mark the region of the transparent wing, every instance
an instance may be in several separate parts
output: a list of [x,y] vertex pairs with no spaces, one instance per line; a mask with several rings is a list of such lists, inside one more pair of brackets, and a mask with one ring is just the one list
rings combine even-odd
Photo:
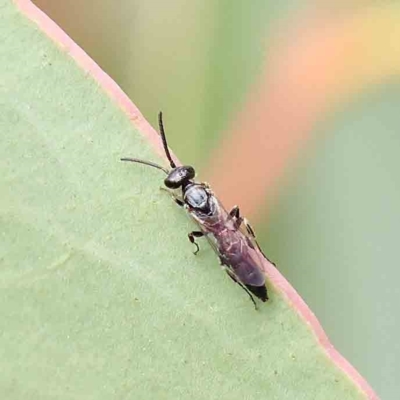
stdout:
[[234,233],[240,242],[241,248],[237,257],[233,256],[230,260],[230,267],[240,279],[243,284],[254,286],[261,286],[265,285],[265,275],[262,263],[262,255],[249,239],[240,229]]
[[211,247],[218,257],[222,265],[225,265],[238,281],[246,285],[257,286],[261,286],[265,285],[265,275],[263,265],[263,261],[264,257],[258,249],[257,245],[252,242],[249,235],[245,233],[242,229],[229,229],[222,234],[222,236],[216,237],[213,233],[207,232],[202,225],[198,223],[199,228],[203,231]]
[[[200,229],[205,235],[211,247],[217,255],[221,263],[226,266],[234,277],[239,281],[245,285],[256,286],[265,286],[265,278],[266,264],[271,262],[264,255],[257,242],[253,231],[245,219],[238,228],[238,221],[235,217],[231,217],[223,206],[216,197],[212,197],[215,204],[215,214],[209,217],[200,215],[192,212],[188,214],[198,225]],[[215,226],[221,226],[214,236]]]
[[275,263],[268,259],[268,258],[262,250],[259,245],[256,239],[254,232],[245,219],[240,228],[241,233],[245,237],[248,244],[251,249],[252,257],[257,261],[255,261],[261,270],[265,273],[268,269],[272,267],[276,267]]

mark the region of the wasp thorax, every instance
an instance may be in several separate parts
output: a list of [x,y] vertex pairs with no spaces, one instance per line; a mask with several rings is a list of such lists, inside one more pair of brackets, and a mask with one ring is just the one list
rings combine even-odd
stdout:
[[176,189],[184,185],[189,181],[195,177],[195,171],[193,167],[189,166],[181,166],[175,168],[170,171],[167,177],[164,182],[167,187],[171,189]]

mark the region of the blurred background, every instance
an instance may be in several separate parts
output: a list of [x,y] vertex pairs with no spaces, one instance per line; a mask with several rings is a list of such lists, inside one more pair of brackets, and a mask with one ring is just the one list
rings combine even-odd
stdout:
[[265,251],[314,311],[333,343],[370,383],[382,398],[398,399],[400,362],[399,282],[400,278],[398,247],[400,222],[400,3],[363,1],[296,1],[271,2],[256,0],[250,2],[228,1],[180,0],[140,2],[136,0],[71,0],[67,2],[36,0],[36,4],[61,26],[125,91],[154,127],[158,111],[162,109],[170,145],[181,161],[195,165],[202,180],[209,181],[228,207],[238,203],[254,225]]

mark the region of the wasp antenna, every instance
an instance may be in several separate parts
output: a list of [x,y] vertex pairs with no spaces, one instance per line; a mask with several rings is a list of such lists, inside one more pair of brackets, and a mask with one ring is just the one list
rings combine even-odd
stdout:
[[169,151],[165,133],[164,129],[162,116],[162,112],[160,111],[158,115],[159,127],[161,137],[163,144],[164,149],[168,160],[169,160],[171,168],[176,168],[176,165],[173,160],[171,156]]
[[169,173],[169,171],[165,168],[155,163],[139,159],[133,158],[122,158],[119,160],[124,161],[134,162],[150,166],[161,170],[168,175]]

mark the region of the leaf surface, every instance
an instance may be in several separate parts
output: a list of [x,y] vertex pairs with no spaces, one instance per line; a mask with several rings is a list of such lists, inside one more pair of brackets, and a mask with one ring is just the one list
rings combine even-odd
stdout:
[[78,52],[66,42],[55,44],[38,26],[45,21],[47,30],[58,30],[25,1],[14,3],[1,0],[0,49],[0,130],[1,134],[0,159],[0,219],[2,239],[0,245],[0,393],[8,399],[32,398],[49,399],[101,398],[164,399],[358,399],[373,398],[373,392],[365,393],[328,356],[314,332],[280,288],[269,283],[271,300],[256,312],[244,292],[230,281],[220,269],[215,255],[205,241],[198,256],[194,257],[186,235],[193,227],[183,212],[172,203],[169,196],[159,190],[163,177],[161,171],[119,162],[120,156],[131,156],[161,162],[146,135],[148,129],[140,116],[127,113],[104,86],[76,61]]

